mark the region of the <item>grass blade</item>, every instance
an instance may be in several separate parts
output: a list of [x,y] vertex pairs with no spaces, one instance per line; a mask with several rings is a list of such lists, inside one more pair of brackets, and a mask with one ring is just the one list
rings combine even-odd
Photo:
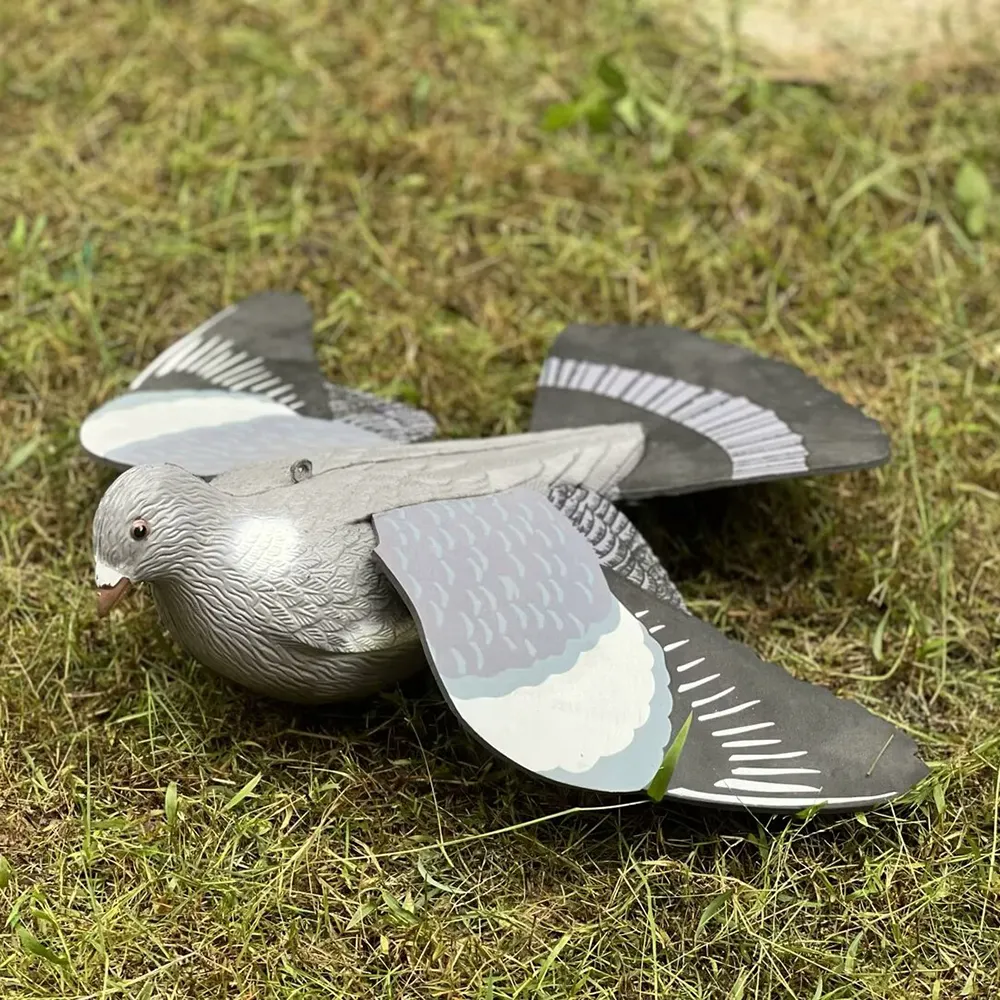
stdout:
[[664,755],[661,765],[646,789],[648,795],[655,801],[660,802],[665,795],[686,741],[694,714],[689,714],[675,738],[671,743]]

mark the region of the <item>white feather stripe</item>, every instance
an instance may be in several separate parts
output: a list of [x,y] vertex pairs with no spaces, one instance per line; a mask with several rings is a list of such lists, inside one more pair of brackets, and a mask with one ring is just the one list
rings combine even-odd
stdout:
[[[808,755],[808,751],[803,750],[769,754],[752,753],[736,754],[729,755],[729,762],[771,760],[781,760],[792,759]],[[769,741],[746,741],[749,742],[771,742]]]
[[230,349],[211,364],[198,368],[194,373],[203,378],[214,381],[227,374],[250,357],[246,352],[240,351],[235,352]]
[[[283,383],[281,378],[277,376],[273,376],[262,382],[255,383],[253,391],[256,393],[262,393],[266,390],[276,387],[280,389],[282,387],[291,389],[290,387]],[[239,391],[238,389],[233,391]]]
[[734,461],[734,466],[764,468],[775,466],[783,466],[788,463],[796,462],[802,463],[806,457],[804,449],[792,449],[788,451],[773,455],[760,456],[754,455],[743,457],[737,457]]
[[699,658],[686,662],[674,668],[676,673],[683,673],[705,661],[705,657],[699,657]]
[[682,639],[667,644],[662,647],[665,652],[670,652],[687,644],[691,640],[687,639]]
[[748,766],[734,768],[732,772],[733,776],[752,777],[765,777],[804,774],[818,774],[822,773],[819,769],[786,767],[775,767],[777,768]]
[[871,796],[833,797],[811,796],[807,797],[795,796],[778,797],[772,796],[726,794],[678,787],[671,787],[668,794],[673,797],[696,801],[764,808],[782,808],[795,809],[824,804],[834,806],[880,802],[892,798],[898,793],[892,792]]
[[131,388],[137,388],[145,382],[149,377],[162,371],[162,367],[178,354],[186,350],[185,345],[193,341],[200,341],[203,335],[222,320],[233,313],[238,308],[235,304],[227,307],[205,321],[184,337],[165,351],[131,383]]
[[634,399],[630,400],[636,406],[647,409],[651,401],[667,391],[671,385],[675,384],[675,380],[661,376],[656,376],[651,381],[649,385],[640,393],[636,395]]
[[[774,727],[775,723],[771,721],[770,721],[715,731],[711,732],[713,736],[718,737],[740,734]],[[725,747],[731,744],[724,744]]]
[[237,376],[233,375],[228,377],[224,380],[220,380],[221,384],[234,391],[245,391],[246,387],[257,384],[267,379],[270,373],[264,366],[259,365],[254,368],[248,370]]
[[576,366],[578,362],[574,359],[563,359],[559,375],[559,379],[557,385],[562,388],[567,388],[575,372]]
[[252,358],[244,362],[225,371],[224,375],[217,377],[216,381],[225,385],[231,385],[239,381],[246,376],[253,374],[265,374],[269,371],[258,358]]
[[621,398],[625,392],[637,379],[642,373],[636,370],[625,368],[621,368],[615,376],[607,386],[606,390],[606,394],[615,398]]
[[771,438],[765,443],[752,443],[731,447],[730,456],[735,458],[747,455],[760,458],[774,454],[788,453],[793,450],[806,451],[802,446],[802,436],[795,434],[788,434],[777,437]]
[[739,791],[764,792],[821,792],[821,786],[815,786],[789,783],[748,780],[737,778],[728,778],[715,782],[714,787]]
[[697,708],[709,704],[727,696],[735,690],[735,686],[731,686],[723,690],[707,697],[695,700],[691,702],[691,708]]
[[160,366],[168,361],[171,356],[184,348],[186,338],[171,345],[140,372],[130,383],[129,389],[137,389],[150,377],[158,372]]
[[689,421],[719,406],[731,398],[728,394],[717,390],[713,390],[702,394],[673,412],[672,418],[678,422],[690,427]]
[[229,387],[234,391],[244,391],[259,392],[260,388],[263,384],[272,385],[274,380],[270,378],[267,369],[261,369],[234,383]]
[[538,384],[543,387],[555,386],[560,364],[560,359],[553,357],[549,357],[543,364],[539,377]]
[[766,421],[759,426],[747,429],[743,426],[732,428],[726,427],[712,430],[708,436],[721,447],[726,450],[746,444],[750,444],[769,441],[776,433],[785,435],[790,429],[784,424],[776,427],[772,421]]
[[610,395],[607,388],[617,377],[622,371],[621,367],[615,364],[605,366],[604,373],[594,388],[593,393],[606,396]]
[[782,473],[799,473],[809,471],[806,464],[800,457],[779,463],[758,463],[743,465],[734,465],[732,476],[733,480],[738,480],[764,476],[772,476]]
[[715,429],[728,426],[751,418],[765,412],[762,408],[743,397],[735,397],[709,411],[698,415],[685,422],[690,428],[704,434]]
[[730,708],[704,714],[698,716],[698,721],[709,721],[714,719],[732,715],[743,711],[760,703],[760,699],[755,699]]
[[571,388],[581,391],[588,391],[598,380],[602,372],[602,366],[587,362],[580,362],[578,369],[571,384]]
[[580,380],[579,388],[583,391],[592,391],[604,372],[602,366],[590,364],[588,368],[585,377]]
[[682,406],[692,398],[704,391],[701,387],[691,385],[678,380],[666,393],[654,400],[649,405],[650,411],[664,417],[670,416],[674,411]]
[[231,349],[228,341],[221,340],[214,336],[205,341],[204,350],[197,352],[178,366],[181,371],[193,373],[199,373],[217,361],[230,355]]
[[174,354],[168,359],[157,366],[156,375],[161,378],[179,368],[184,369],[191,361],[202,357],[213,350],[219,343],[218,337],[211,337],[203,339],[199,336],[192,335],[180,343],[184,349]]
[[721,426],[715,429],[720,438],[725,438],[759,429],[773,424],[778,418],[774,412],[763,407],[755,406],[753,410],[744,411],[723,422]]
[[687,691],[695,689],[717,679],[722,675],[716,674],[707,676],[694,681],[679,685],[678,690],[679,693],[686,693]]
[[631,403],[635,405],[639,405],[639,400],[645,396],[653,386],[657,386],[660,380],[656,375],[649,373],[642,373],[639,378],[635,380],[621,398],[623,401]]
[[538,773],[560,768],[575,774],[589,770],[599,759],[618,753],[631,744],[635,732],[647,722],[655,689],[655,670],[663,669],[646,642],[644,626],[623,608],[618,627],[579,657],[573,667],[563,673],[550,675],[537,685],[521,687],[504,696],[454,699],[457,713],[491,746],[518,764]]
[[181,349],[166,360],[157,365],[156,374],[161,377],[174,371],[186,363],[189,358],[198,354],[204,349],[204,341],[198,336],[191,336],[180,343]]

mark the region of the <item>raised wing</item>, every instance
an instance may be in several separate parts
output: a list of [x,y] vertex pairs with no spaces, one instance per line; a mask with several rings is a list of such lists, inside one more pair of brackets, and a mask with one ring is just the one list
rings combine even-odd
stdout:
[[162,352],[129,385],[132,392],[166,392],[174,390],[225,390],[249,393],[273,400],[304,416],[329,419],[331,415],[328,394],[314,354],[312,310],[302,296],[289,293],[265,292],[226,307]]
[[690,714],[692,723],[667,794],[675,798],[773,813],[818,806],[825,811],[855,810],[897,797],[926,773],[908,736],[859,706],[794,678],[681,610],[604,567],[581,533],[540,494],[518,489],[473,500],[440,501],[398,509],[373,518],[379,541],[374,554],[414,614],[434,674],[457,716],[489,747],[532,773],[572,786],[623,793],[645,788],[659,767],[666,747]]
[[128,393],[108,402],[88,416],[80,430],[81,444],[94,456],[120,466],[164,462],[178,463],[196,474],[211,476],[250,462],[285,456],[298,451],[372,446],[388,442],[420,440],[436,433],[433,417],[407,406],[325,381],[314,355],[312,313],[306,301],[297,294],[266,292],[227,307],[163,351],[132,381]]
[[662,326],[640,327],[573,325],[556,339],[540,375],[532,415],[531,430],[637,420],[647,429],[649,443],[642,463],[620,487],[623,498],[682,493],[734,484],[866,468],[884,463],[889,457],[889,442],[879,425],[795,367],[680,329]]

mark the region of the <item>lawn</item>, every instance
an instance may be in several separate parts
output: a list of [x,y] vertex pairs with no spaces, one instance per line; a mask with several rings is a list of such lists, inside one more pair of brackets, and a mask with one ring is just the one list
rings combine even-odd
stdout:
[[[321,4],[317,0],[23,1],[0,6],[0,988],[3,998],[669,998],[993,998],[1000,989],[1000,868],[997,839],[1000,750],[1000,379],[1000,69],[876,87],[766,84],[725,45],[686,42],[659,10],[619,0]],[[146,594],[102,623],[94,617],[89,519],[110,476],[79,451],[78,423],[172,340],[229,302],[265,288],[300,289],[316,310],[320,358],[329,377],[427,407],[447,435],[502,434],[525,428],[536,375],[550,340],[567,322],[674,322],[800,365],[884,423],[894,445],[893,462],[879,471],[733,490],[646,505],[636,515],[696,612],[796,674],[856,699],[915,735],[933,772],[908,800],[856,817],[758,822],[747,815],[570,794],[506,769],[468,739],[426,677],[367,703],[308,712],[253,698],[185,659],[161,629]]]

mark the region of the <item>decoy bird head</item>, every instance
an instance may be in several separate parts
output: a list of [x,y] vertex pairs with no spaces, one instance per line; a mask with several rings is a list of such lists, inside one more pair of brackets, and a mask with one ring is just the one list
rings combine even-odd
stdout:
[[104,494],[95,515],[93,530],[98,615],[103,617],[124,598],[134,583],[164,580],[181,571],[189,550],[197,547],[203,530],[212,531],[212,488],[203,480],[176,465],[138,465],[124,472]]

